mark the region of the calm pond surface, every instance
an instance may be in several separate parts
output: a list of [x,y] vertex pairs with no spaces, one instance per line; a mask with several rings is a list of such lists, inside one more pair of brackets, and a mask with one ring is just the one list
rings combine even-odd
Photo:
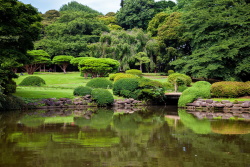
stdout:
[[177,108],[169,106],[167,107],[150,107],[141,111],[137,111],[133,113],[116,112],[107,109],[69,110],[48,111],[42,110],[23,112],[16,111],[0,114],[0,166],[3,167],[68,167],[102,167],[182,167],[250,167],[250,120],[246,121],[240,120],[205,119],[199,120],[184,110],[177,111]]

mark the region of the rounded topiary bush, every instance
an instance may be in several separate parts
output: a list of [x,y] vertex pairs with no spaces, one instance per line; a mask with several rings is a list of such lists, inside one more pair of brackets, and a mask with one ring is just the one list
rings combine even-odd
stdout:
[[178,101],[178,105],[179,107],[183,107],[186,106],[187,103],[191,103],[192,102],[196,99],[200,97],[201,98],[210,98],[211,96],[211,91],[210,93],[211,85],[209,82],[203,81],[198,81],[191,87],[190,87],[183,91],[183,92]]
[[125,73],[117,73],[113,74],[109,74],[109,79],[113,81],[115,77],[119,75],[123,75]]
[[92,91],[92,88],[84,86],[79,86],[75,88],[73,94],[76,96],[81,96],[90,95]]
[[212,84],[211,88],[211,92],[213,96],[218,97],[239,97],[245,95],[246,90],[244,82],[227,81],[223,81],[221,82],[217,82]]
[[250,81],[246,81],[248,82],[245,82],[244,86],[245,85],[244,87],[245,91],[245,95],[250,95]]
[[114,78],[114,82],[115,82],[123,78],[140,78],[136,75],[130,74],[120,74],[122,75],[118,75]]
[[[129,95],[129,93],[135,91],[139,86],[139,80],[136,78],[124,78],[120,79],[114,83],[113,92],[116,95],[120,95],[124,94],[125,95]],[[127,91],[124,91],[125,90]]]
[[113,104],[114,100],[113,96],[108,90],[100,88],[95,88],[97,89],[93,89],[91,93],[92,99],[93,100],[97,103],[98,106],[105,106]]
[[109,89],[113,87],[113,85],[112,81],[109,80],[105,78],[95,78],[91,80],[85,85],[92,88],[98,88]]
[[131,70],[126,70],[125,73],[127,74],[131,74],[135,75],[140,76],[142,75],[142,71],[137,69],[129,69]]
[[170,75],[176,72],[173,71],[175,70],[168,70],[168,75]]
[[45,81],[45,80],[40,77],[36,76],[29,76],[24,79],[23,80],[19,85],[22,86],[41,86],[46,84]]
[[188,76],[184,74],[176,73],[174,73],[168,76],[168,81],[175,86],[175,91],[177,91],[178,87],[178,86],[183,85],[190,86],[192,82],[192,81],[191,77]]

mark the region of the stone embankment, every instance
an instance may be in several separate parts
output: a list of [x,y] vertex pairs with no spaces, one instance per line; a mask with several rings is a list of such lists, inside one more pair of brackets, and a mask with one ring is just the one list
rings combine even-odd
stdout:
[[[41,101],[36,102],[28,103],[28,108],[43,109],[63,108],[74,108],[79,109],[89,107],[97,107],[97,104],[92,100],[90,95],[86,95],[86,96],[79,97],[74,99],[64,98],[57,99],[55,98],[42,99]],[[132,99],[120,99],[118,100],[114,100],[113,106],[117,109],[128,109],[132,108],[136,106],[142,106],[146,104],[144,102]]]
[[195,110],[206,110],[204,111],[216,110],[214,111],[219,110],[225,112],[230,112],[235,111],[239,112],[243,111],[242,112],[246,111],[250,112],[250,101],[239,101],[231,102],[227,100],[223,100],[219,102],[220,101],[215,101],[211,99],[203,100],[205,99],[198,99],[191,103],[186,104],[186,108],[188,109]]

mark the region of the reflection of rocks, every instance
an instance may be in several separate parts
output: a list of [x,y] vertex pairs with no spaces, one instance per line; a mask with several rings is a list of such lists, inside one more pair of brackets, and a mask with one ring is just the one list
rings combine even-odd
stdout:
[[113,105],[115,112],[132,113],[134,113],[136,111],[142,110],[146,104],[141,101],[139,101],[131,98],[129,99],[121,99],[115,100]]
[[232,112],[228,113],[230,112],[225,113],[221,112],[208,112],[194,111],[190,112],[190,111],[188,112],[192,114],[199,119],[205,119],[203,118],[210,119],[232,119],[230,118],[240,119],[238,118],[249,119],[250,121],[250,113],[239,113],[235,112],[237,113]]
[[222,100],[221,102],[217,101],[213,101],[212,99],[203,100],[205,99],[198,99],[194,101],[194,102],[186,104],[186,108],[189,110],[193,110],[210,111],[215,111],[232,112],[241,112],[239,113],[246,112],[250,112],[250,101],[242,101],[236,102],[238,101],[232,102],[231,102],[227,100]]

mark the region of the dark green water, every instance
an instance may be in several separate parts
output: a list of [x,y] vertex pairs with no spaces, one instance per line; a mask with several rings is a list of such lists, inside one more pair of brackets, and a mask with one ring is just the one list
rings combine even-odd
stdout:
[[17,111],[0,114],[0,167],[23,167],[27,166],[38,167],[76,167],[80,166],[87,167],[133,167],[222,167],[250,167],[250,121],[220,120],[199,120],[190,114],[183,110],[178,111],[173,107],[154,107],[132,113],[118,113],[111,110],[107,110],[103,109],[99,110],[65,111],[35,111],[23,113]]

